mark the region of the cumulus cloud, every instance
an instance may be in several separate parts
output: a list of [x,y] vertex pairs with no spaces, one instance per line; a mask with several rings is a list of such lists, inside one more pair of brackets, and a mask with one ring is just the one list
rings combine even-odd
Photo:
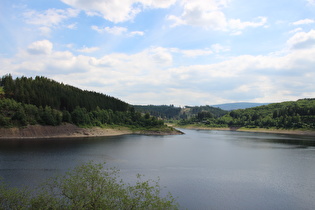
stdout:
[[158,65],[164,66],[168,66],[172,64],[173,58],[172,54],[171,54],[167,48],[159,47],[152,47],[144,51],[144,52],[147,56],[151,58],[152,61]]
[[145,8],[167,8],[172,5],[177,1],[175,0],[122,0],[118,1],[114,0],[109,0],[105,1],[99,0],[92,0],[88,1],[78,0],[63,0],[61,1],[75,8],[85,11],[87,15],[95,16],[94,15],[100,16],[107,20],[115,23],[127,21],[131,20],[140,12]]
[[315,23],[315,20],[313,19],[307,19],[309,18],[305,19],[293,22],[292,24],[295,25],[302,25]]
[[42,41],[38,41],[34,42],[28,46],[28,47],[27,51],[31,54],[50,54],[52,51],[53,45],[50,41],[46,40],[40,40]]
[[315,45],[315,30],[311,30],[308,32],[299,32],[293,35],[287,42],[288,46],[293,49],[300,49],[313,48]]
[[170,15],[166,18],[174,22],[172,26],[184,25],[188,25],[199,26],[206,28],[210,28],[216,30],[225,30],[227,23],[226,18],[224,14],[220,9],[225,6],[226,1],[204,0],[200,0],[190,1],[184,0],[180,3],[184,10],[180,16]]
[[[221,45],[217,44],[204,49],[196,49],[188,51],[176,48],[165,48],[158,46],[151,47],[134,54],[114,53],[97,57],[81,55],[75,55],[68,51],[55,51],[51,42],[47,40],[38,41],[30,44],[25,53],[21,53],[12,59],[0,59],[1,68],[0,73],[5,74],[8,68],[13,75],[21,75],[25,71],[47,76],[62,82],[82,88],[105,93],[119,98],[133,104],[142,103],[166,104],[171,103],[181,105],[194,105],[222,103],[240,100],[274,102],[281,100],[294,100],[305,97],[315,97],[315,85],[313,81],[315,76],[314,70],[315,62],[314,58],[315,47],[296,47],[303,43],[310,43],[309,40],[314,40],[315,32],[312,30],[308,32],[300,32],[293,34],[287,43],[290,47],[286,54],[252,55],[243,55],[226,58],[223,62],[182,66],[174,61],[174,56],[181,54],[190,59],[187,55],[192,56],[198,55],[203,57],[212,53],[221,52],[229,49]],[[81,51],[86,52],[93,51],[93,48],[82,47]]]
[[174,27],[181,25],[187,25],[203,27],[203,28],[221,31],[225,31],[232,30],[233,35],[237,35],[241,34],[241,30],[250,27],[257,27],[264,26],[267,21],[267,17],[257,17],[258,21],[246,21],[244,22],[239,19],[227,19],[227,18],[222,9],[228,6],[229,0],[196,0],[194,1],[182,0],[181,5],[183,10],[180,16],[172,15],[167,16],[167,19],[173,22],[171,26]]

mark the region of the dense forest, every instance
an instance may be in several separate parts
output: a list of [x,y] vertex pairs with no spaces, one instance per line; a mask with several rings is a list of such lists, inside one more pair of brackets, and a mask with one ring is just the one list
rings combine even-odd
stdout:
[[180,116],[181,109],[180,107],[176,107],[173,105],[135,105],[134,107],[136,110],[137,111],[144,113],[148,113],[153,116],[165,119],[171,119],[176,118]]
[[95,110],[97,106],[101,109],[110,109],[114,111],[127,111],[130,106],[126,103],[113,97],[98,93],[90,91],[85,91],[75,87],[69,85],[65,85],[52,80],[45,77],[36,76],[35,79],[31,78],[24,77],[13,79],[11,75],[6,75],[1,78],[0,85],[4,90],[6,98],[14,99],[15,101],[20,102],[24,104],[32,104],[38,107],[42,106],[43,107],[48,106],[53,109],[62,110],[67,110],[71,112],[78,106],[85,108],[89,111]]
[[208,112],[203,111],[198,113],[194,116],[187,119],[184,119],[179,122],[180,125],[195,124],[200,124],[205,126],[214,127],[235,127],[258,128],[272,128],[297,129],[301,128],[306,129],[315,129],[315,99],[300,99],[302,100],[270,104],[251,108],[234,110],[229,112],[225,115],[220,117],[216,117],[212,115]]
[[240,102],[236,103],[227,103],[223,104],[211,105],[213,107],[219,108],[224,110],[229,111],[240,109],[243,109],[255,107],[260,106],[267,105],[270,103],[259,103],[243,102]]
[[173,106],[175,105],[146,105],[148,106],[140,105],[134,105],[135,109],[138,111],[146,113],[150,113],[150,115],[161,118],[165,120],[174,120],[187,119],[191,117],[196,115],[201,112],[205,112],[210,115],[214,117],[219,117],[224,115],[229,112],[222,110],[222,109],[209,106],[185,106],[184,108],[178,107]]
[[13,79],[11,75],[5,75],[0,80],[0,127],[22,126],[38,124],[45,125],[59,125],[64,122],[73,123],[82,126],[99,126],[109,124],[144,127],[161,126],[164,122],[155,117],[148,114],[142,114],[138,112],[130,105],[118,99],[99,93],[89,91],[85,91],[75,87],[63,84],[47,78],[38,76],[34,78],[36,79],[24,77]]

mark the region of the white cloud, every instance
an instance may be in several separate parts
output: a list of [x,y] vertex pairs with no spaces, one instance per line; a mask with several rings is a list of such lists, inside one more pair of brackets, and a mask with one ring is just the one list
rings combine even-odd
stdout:
[[229,20],[229,27],[234,30],[242,30],[248,27],[259,27],[265,25],[267,21],[267,18],[265,17],[257,17],[258,21],[254,22],[247,21],[243,22],[239,19],[233,19]]
[[70,24],[66,26],[68,29],[77,29],[77,23],[72,23],[74,24]]
[[94,15],[101,16],[105,19],[112,22],[116,23],[121,22],[132,20],[135,16],[145,8],[167,8],[174,4],[177,0],[119,0],[121,1],[113,0],[108,0],[104,1],[100,0],[91,0],[87,1],[79,0],[63,0],[61,1],[73,7],[78,9],[83,10],[89,15],[94,16]]
[[227,23],[224,13],[220,11],[222,7],[226,6],[226,1],[204,0],[198,0],[192,1],[182,0],[181,3],[183,10],[182,14],[179,16],[172,15],[168,16],[168,19],[174,21],[174,24],[171,26],[184,25],[188,25],[199,26],[216,30],[225,30]]
[[164,66],[168,66],[172,64],[173,58],[172,54],[171,54],[167,48],[159,47],[152,47],[147,50],[144,51],[145,55],[150,57],[153,62],[159,65]]
[[65,10],[59,9],[49,9],[45,11],[41,12],[40,12],[33,10],[28,10],[30,11],[24,13],[23,16],[25,18],[25,22],[29,24],[45,26],[49,27],[58,25],[63,21],[70,18],[75,17],[79,14],[79,11],[74,9],[69,8]]
[[294,25],[299,25],[310,24],[315,23],[315,20],[313,19],[302,19],[304,20],[300,20],[292,23]]
[[299,32],[293,35],[287,42],[288,46],[293,49],[302,49],[313,48],[315,45],[315,30],[311,30],[308,32]]
[[28,47],[27,51],[32,54],[50,54],[52,51],[53,45],[50,41],[46,40],[40,40],[42,41],[38,41],[34,42],[28,46]]
[[91,48],[87,47],[84,46],[83,48],[77,50],[78,52],[87,53],[91,53],[99,50],[99,47],[89,47]]
[[237,35],[241,34],[241,30],[250,27],[257,27],[264,26],[267,21],[267,17],[257,17],[258,21],[246,21],[244,22],[239,19],[227,19],[227,18],[223,11],[223,8],[227,7],[229,2],[228,0],[193,0],[195,1],[182,0],[181,3],[183,10],[180,16],[172,15],[167,16],[167,19],[173,22],[171,26],[174,27],[181,25],[187,25],[203,27],[203,28],[221,31],[225,31],[232,30],[232,35]]
[[212,50],[208,48],[204,49],[197,49],[185,50],[176,48],[172,48],[168,49],[164,48],[169,51],[169,52],[182,54],[183,56],[188,57],[193,57],[204,56],[208,55],[213,54],[213,51]]
[[[56,9],[52,8],[41,12],[33,10],[27,10],[29,11],[23,13],[23,17],[25,22],[32,25],[36,25],[39,26],[38,31],[39,29],[41,35],[44,36],[48,36],[51,34],[52,28],[55,28],[61,25],[65,20],[78,16],[79,12],[79,10],[69,8],[65,10],[61,9]],[[76,23],[64,26],[65,27],[69,29],[76,29]]]
[[[254,55],[242,55],[227,58],[222,62],[199,65],[190,65],[182,66],[174,61],[174,54],[186,56],[206,56],[213,53],[226,51],[230,49],[217,43],[205,49],[184,50],[177,48],[165,48],[157,46],[148,48],[135,54],[115,53],[104,55],[99,57],[75,55],[68,51],[55,51],[51,42],[47,40],[42,40],[30,44],[27,50],[10,59],[0,59],[0,73],[4,74],[10,72],[15,75],[24,75],[26,71],[30,75],[41,75],[48,76],[59,81],[82,88],[105,93],[122,99],[134,104],[140,103],[192,105],[211,104],[243,100],[261,102],[273,102],[287,100],[294,100],[305,97],[315,97],[314,70],[315,62],[314,57],[315,47],[296,48],[298,44],[307,42],[315,37],[315,33],[312,29],[309,33],[301,32],[295,34],[287,41],[290,48],[285,54]],[[82,47],[81,52],[91,52],[97,48]]]
[[140,31],[133,31],[129,33],[129,36],[143,36],[144,34],[144,32]]
[[139,36],[143,36],[144,34],[144,32],[140,31],[134,31],[128,32],[128,29],[124,27],[115,26],[113,27],[107,27],[101,28],[97,26],[94,25],[90,27],[99,33],[107,33],[115,35],[121,35],[134,36],[138,35]]
[[83,0],[63,0],[61,1],[73,7],[86,11],[88,15],[96,15],[101,16],[105,19],[115,23],[130,20],[134,18],[136,14],[140,12],[140,8],[136,7],[133,7],[133,3],[135,3],[131,0],[124,0],[120,1],[110,0],[105,1],[99,0],[81,1]]
[[105,27],[103,30],[108,33],[116,35],[120,35],[126,32],[127,32],[127,28],[123,27],[119,27],[115,26],[113,27]]
[[289,34],[296,33],[304,30],[301,28],[297,28],[288,32],[291,33]]
[[139,2],[141,2],[145,7],[158,8],[168,8],[174,4],[175,4],[176,0],[139,0]]

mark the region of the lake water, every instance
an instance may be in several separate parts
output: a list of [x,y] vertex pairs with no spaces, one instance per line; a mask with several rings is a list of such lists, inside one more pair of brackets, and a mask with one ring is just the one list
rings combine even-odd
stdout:
[[182,130],[187,134],[175,136],[160,136],[130,135],[110,137],[52,140],[20,140],[0,141],[0,175],[13,186],[32,185],[40,183],[50,176],[62,173],[79,164],[92,160],[97,163],[106,161],[108,166],[114,166],[121,170],[120,176],[127,182],[134,182],[137,173],[144,174],[146,179],[155,179],[160,178],[160,184],[167,187],[165,191],[170,191],[177,199],[182,208],[195,209],[315,209],[315,141],[314,137],[291,135],[254,133],[225,131],[212,131]]

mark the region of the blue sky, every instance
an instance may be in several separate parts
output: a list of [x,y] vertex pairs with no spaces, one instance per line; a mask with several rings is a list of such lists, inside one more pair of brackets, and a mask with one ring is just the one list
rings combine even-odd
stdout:
[[315,0],[293,0],[289,1],[275,0],[141,0],[2,0],[0,4],[0,76],[10,73],[15,77],[22,76],[33,77],[37,75],[43,76],[84,89],[96,91],[119,98],[131,104],[209,105],[233,102],[277,102],[315,97]]

